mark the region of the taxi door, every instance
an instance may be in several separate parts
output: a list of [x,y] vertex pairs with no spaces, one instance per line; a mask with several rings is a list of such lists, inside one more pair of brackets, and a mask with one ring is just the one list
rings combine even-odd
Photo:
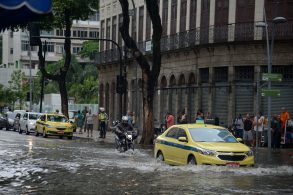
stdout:
[[178,158],[179,154],[178,153],[180,152],[178,146],[177,133],[178,135],[178,128],[176,127],[171,127],[171,128],[168,132],[165,137],[163,151],[164,156],[166,161],[170,162],[172,164],[181,164],[179,163],[178,162]]
[[[178,150],[177,155],[178,163],[182,164],[186,164],[187,162],[187,158],[190,153],[190,147],[188,145],[188,139],[185,129],[181,128],[178,128],[176,144],[178,145]],[[178,140],[179,138],[180,137],[186,137],[187,142],[183,142]]]
[[46,115],[41,115],[39,119],[37,120],[36,125],[36,129],[38,133],[42,133],[43,131],[43,127],[45,123]]

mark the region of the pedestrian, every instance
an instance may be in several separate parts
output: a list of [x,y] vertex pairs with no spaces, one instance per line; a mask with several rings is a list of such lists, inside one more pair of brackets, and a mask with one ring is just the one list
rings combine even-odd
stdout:
[[280,148],[281,140],[281,124],[280,115],[276,116],[277,115],[274,115],[271,122],[272,134],[272,148]]
[[55,112],[55,114],[59,114],[59,109],[56,109]]
[[282,134],[284,133],[286,121],[289,120],[290,116],[288,111],[287,111],[285,107],[282,107],[281,110],[280,118]]
[[268,145],[268,117],[266,116],[264,116],[263,128],[262,137],[262,146],[267,147]]
[[237,118],[235,118],[234,123],[235,137],[237,138],[241,138],[242,140],[243,136],[244,122],[244,121],[241,114],[239,114]]
[[[263,133],[262,133],[263,131],[264,115],[263,117],[262,112],[259,112],[254,118],[253,124],[255,133],[254,144],[256,144],[260,145],[261,141],[260,143]],[[258,139],[255,138],[258,137]]]
[[83,116],[80,111],[79,109],[76,115],[77,127],[77,128],[79,132],[79,134],[82,134],[83,121],[84,119],[83,120]]
[[200,109],[198,109],[196,116],[195,121],[198,120],[204,120],[204,116],[202,110]]
[[179,124],[187,124],[187,116],[184,109],[183,111],[182,109],[182,111],[179,116],[178,121]]
[[86,118],[86,114],[88,113],[88,109],[87,106],[85,106],[83,112],[82,110],[83,121],[83,125],[84,131],[85,133],[87,128],[87,124],[86,121],[87,123]]
[[127,116],[128,118],[128,123],[129,125],[133,125],[133,112],[129,111],[128,112]]
[[99,110],[98,118],[98,122],[99,126],[100,134],[99,138],[105,138],[106,136],[106,123],[108,119],[108,115],[106,113],[104,108],[102,106]]
[[86,123],[87,137],[89,137],[90,133],[92,138],[93,134],[93,130],[94,118],[95,116],[92,114],[91,109],[90,109],[88,113],[86,115]]
[[169,111],[166,116],[167,129],[173,125],[174,125],[174,117]]
[[245,143],[248,147],[249,146],[253,147],[253,141],[252,126],[253,123],[249,114],[248,112],[244,121],[244,126],[243,137],[244,145]]

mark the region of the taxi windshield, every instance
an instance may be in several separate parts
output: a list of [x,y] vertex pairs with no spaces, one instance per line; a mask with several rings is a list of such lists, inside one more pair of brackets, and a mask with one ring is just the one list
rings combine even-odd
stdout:
[[55,122],[67,122],[67,118],[65,116],[55,115],[48,115],[47,118],[48,121]]
[[39,114],[29,114],[29,119],[33,120],[37,120],[39,116]]
[[188,129],[191,135],[193,140],[197,142],[224,142],[231,143],[235,143],[238,141],[232,135],[230,132],[224,129],[218,128],[190,128]]

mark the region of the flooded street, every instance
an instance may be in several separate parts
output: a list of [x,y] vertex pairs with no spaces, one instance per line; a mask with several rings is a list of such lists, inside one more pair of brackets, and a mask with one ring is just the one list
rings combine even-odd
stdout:
[[204,194],[280,194],[293,193],[293,149],[287,149],[277,150],[268,155],[266,149],[261,148],[258,152],[256,166],[251,168],[240,168],[212,166],[171,166],[157,162],[153,157],[152,149],[137,148],[134,152],[119,153],[115,151],[112,144],[84,139],[76,139],[70,140],[51,137],[49,138],[21,135],[15,132],[0,130],[0,194]]

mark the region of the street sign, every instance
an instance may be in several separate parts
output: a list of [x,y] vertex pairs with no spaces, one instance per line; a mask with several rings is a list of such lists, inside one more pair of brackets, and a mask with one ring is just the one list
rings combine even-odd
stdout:
[[145,47],[145,51],[151,51],[152,47],[152,41],[147,41]]
[[282,74],[268,73],[263,73],[262,76],[262,81],[268,81],[281,82],[282,80]]
[[274,89],[262,89],[261,94],[261,96],[264,96],[269,97],[267,96],[274,97],[280,97],[281,93],[280,94],[280,90]]

